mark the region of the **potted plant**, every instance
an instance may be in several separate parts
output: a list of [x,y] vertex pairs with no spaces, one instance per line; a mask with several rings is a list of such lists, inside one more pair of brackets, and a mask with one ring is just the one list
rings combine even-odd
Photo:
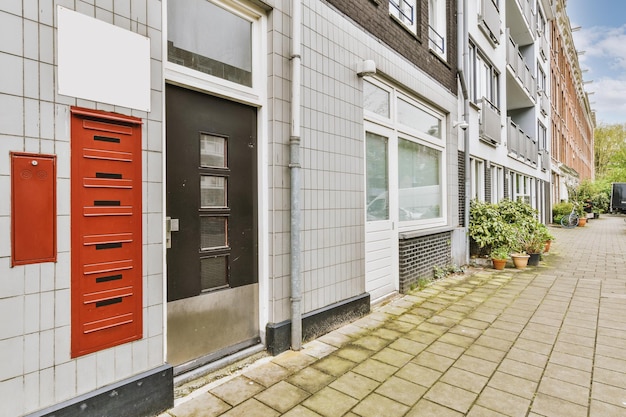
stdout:
[[493,268],[497,270],[503,270],[506,264],[509,254],[510,250],[508,246],[499,246],[492,249],[490,253],[491,261],[492,259]]
[[545,241],[540,231],[535,230],[529,233],[524,245],[524,251],[529,255],[528,264],[532,266],[538,266],[541,254],[545,246]]
[[551,242],[555,239],[553,234],[551,233],[550,232],[547,226],[541,223],[540,222],[537,231],[541,240],[544,242],[544,246],[543,251],[545,253],[549,252],[550,246],[551,246]]

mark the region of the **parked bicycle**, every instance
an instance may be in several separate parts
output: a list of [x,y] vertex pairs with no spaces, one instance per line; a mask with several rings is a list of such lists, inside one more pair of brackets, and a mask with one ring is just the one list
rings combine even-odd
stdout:
[[561,221],[561,225],[566,228],[573,228],[578,226],[579,222],[579,217],[577,213],[576,212],[576,204],[572,205],[572,210],[570,214],[562,217]]

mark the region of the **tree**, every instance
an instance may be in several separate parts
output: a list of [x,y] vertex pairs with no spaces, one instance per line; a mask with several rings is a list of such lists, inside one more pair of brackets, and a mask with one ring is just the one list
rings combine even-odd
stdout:
[[594,145],[596,178],[602,181],[611,182],[626,182],[626,124],[599,124],[594,131]]

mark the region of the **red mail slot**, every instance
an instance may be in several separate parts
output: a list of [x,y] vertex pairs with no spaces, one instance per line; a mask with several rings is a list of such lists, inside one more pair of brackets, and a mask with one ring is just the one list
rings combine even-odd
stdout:
[[56,156],[28,153],[11,152],[11,168],[12,252],[12,266],[44,262],[55,262],[57,258],[56,235]]
[[72,309],[72,358],[142,338],[142,212],[141,120],[133,117],[73,107],[71,129],[71,191]]

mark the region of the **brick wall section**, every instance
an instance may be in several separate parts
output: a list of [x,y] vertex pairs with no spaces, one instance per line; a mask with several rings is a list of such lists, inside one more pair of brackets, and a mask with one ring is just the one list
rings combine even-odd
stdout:
[[428,33],[428,0],[417,0],[417,20],[418,31],[417,35],[411,33],[389,15],[389,0],[328,0],[329,3],[341,12],[424,71],[455,95],[457,88],[456,77],[457,57],[456,22],[455,1],[447,0],[447,31],[446,35],[447,49],[447,62],[444,62],[429,50]]
[[451,251],[450,246],[451,232],[444,232],[436,234],[407,239],[400,239],[399,244],[399,287],[400,293],[406,293],[410,290],[412,286],[416,286],[419,279],[422,278],[432,279],[434,276],[434,266],[444,267],[451,264]]
[[459,226],[464,227],[465,225],[465,214],[464,216],[465,208],[465,160],[464,155],[466,154],[462,151],[458,151],[457,157],[458,171],[458,202],[459,222]]

